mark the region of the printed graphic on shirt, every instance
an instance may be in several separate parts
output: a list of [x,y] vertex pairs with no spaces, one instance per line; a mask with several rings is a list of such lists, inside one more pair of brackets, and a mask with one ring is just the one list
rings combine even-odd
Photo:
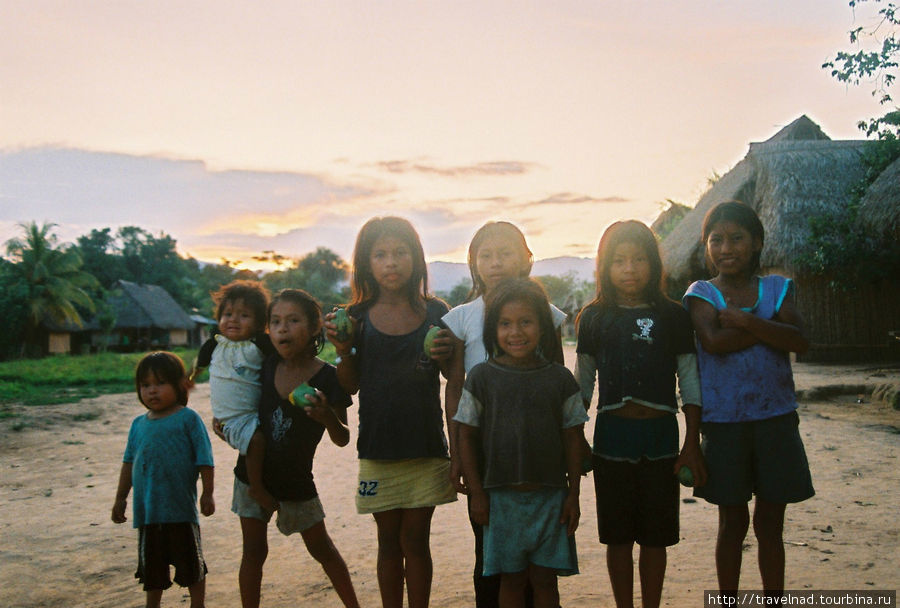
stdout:
[[653,319],[649,318],[641,318],[636,320],[636,324],[640,330],[640,335],[636,334],[632,334],[632,340],[642,340],[650,344],[652,344],[654,340],[650,335],[651,328],[653,327],[654,323]]
[[282,410],[279,408],[273,412],[272,419],[272,435],[273,439],[276,443],[280,443],[283,438],[292,424],[292,419],[284,416]]

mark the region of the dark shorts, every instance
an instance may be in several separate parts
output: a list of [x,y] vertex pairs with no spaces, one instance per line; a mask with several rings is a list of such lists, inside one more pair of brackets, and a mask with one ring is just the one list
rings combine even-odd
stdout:
[[672,457],[655,460],[644,459],[637,463],[607,459],[595,455],[593,459],[599,541],[604,544],[615,545],[636,543],[642,546],[663,547],[675,545],[679,540],[679,485],[673,471],[676,458]]
[[796,411],[783,415],[757,421],[729,423],[701,423],[702,438],[701,447],[705,456],[708,478],[707,485],[694,490],[694,495],[720,506],[733,506],[746,504],[754,494],[764,501],[783,504],[803,501],[815,495],[805,450],[799,432],[799,417]]
[[202,553],[199,524],[191,522],[178,523],[151,524],[139,528],[138,551],[138,567],[135,577],[142,583],[144,591],[169,589],[171,583],[169,565],[175,566],[174,582],[183,587],[189,587],[203,580],[208,571]]

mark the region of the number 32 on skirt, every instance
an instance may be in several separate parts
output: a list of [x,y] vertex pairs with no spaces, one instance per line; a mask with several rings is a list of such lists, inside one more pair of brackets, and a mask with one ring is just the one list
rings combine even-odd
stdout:
[[369,496],[376,496],[377,494],[378,480],[374,480],[370,481],[359,481],[359,489],[358,491],[359,495],[364,497]]

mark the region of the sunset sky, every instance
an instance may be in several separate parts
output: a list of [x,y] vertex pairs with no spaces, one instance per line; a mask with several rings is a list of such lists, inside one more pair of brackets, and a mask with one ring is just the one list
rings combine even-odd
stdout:
[[855,122],[880,112],[869,85],[848,88],[834,80],[820,65],[848,46],[847,30],[873,22],[868,2],[854,14],[845,0],[452,1],[262,1],[0,0],[0,242],[18,234],[17,222],[53,221],[63,242],[96,228],[135,225],[176,237],[181,253],[209,261],[244,260],[265,249],[296,257],[324,245],[349,258],[357,229],[372,215],[402,214],[419,229],[429,260],[461,261],[472,233],[488,219],[510,219],[522,227],[537,258],[565,255],[592,256],[604,227],[620,218],[654,219],[666,198],[693,204],[714,172],[723,173],[745,155],[749,142],[763,140],[804,113],[834,139],[861,138]]

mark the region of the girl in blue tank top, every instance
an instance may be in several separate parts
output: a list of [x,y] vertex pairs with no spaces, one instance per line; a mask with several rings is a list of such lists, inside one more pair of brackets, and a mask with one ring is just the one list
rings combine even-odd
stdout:
[[783,526],[786,503],[803,501],[814,494],[804,448],[800,438],[789,352],[804,353],[808,347],[801,318],[794,305],[791,280],[777,275],[757,277],[765,231],[753,208],[733,200],[716,206],[705,216],[702,231],[708,265],[715,276],[711,280],[692,283],[684,297],[697,337],[703,411],[701,427],[702,445],[708,468],[708,483],[694,493],[719,506],[719,528],[715,557],[720,590],[731,595],[738,589],[743,542],[749,527],[749,500],[756,495],[753,518],[759,553],[758,560],[762,582],[768,596],[780,596],[784,586]]

